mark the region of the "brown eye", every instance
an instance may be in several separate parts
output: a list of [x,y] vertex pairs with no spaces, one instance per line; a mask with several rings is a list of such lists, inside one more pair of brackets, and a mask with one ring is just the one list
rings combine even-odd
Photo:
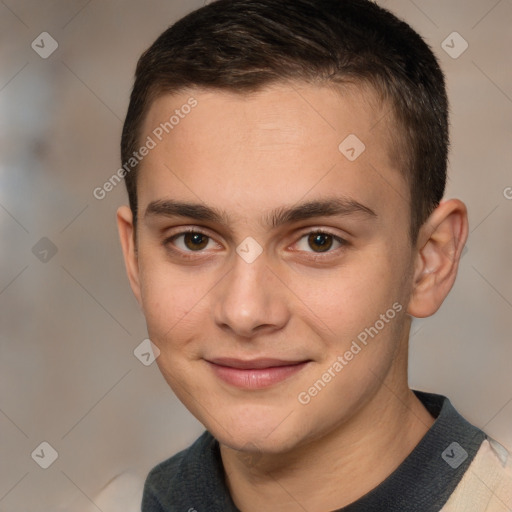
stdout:
[[315,254],[319,255],[324,253],[327,255],[336,251],[335,250],[348,245],[347,240],[326,231],[316,230],[305,234],[297,241],[295,245],[298,250],[305,253]]
[[209,241],[209,237],[201,233],[197,232],[189,232],[184,234],[183,235],[184,239],[183,240],[184,245],[190,250],[195,251],[203,249],[207,246]]
[[333,243],[333,236],[329,234],[325,233],[311,233],[308,237],[308,246],[316,252],[323,252],[328,251],[332,247]]
[[177,257],[183,260],[191,260],[198,261],[213,256],[212,250],[216,252],[222,251],[223,247],[218,243],[212,237],[201,231],[193,229],[189,229],[173,235],[163,240],[162,244],[167,252],[170,253],[173,257]]

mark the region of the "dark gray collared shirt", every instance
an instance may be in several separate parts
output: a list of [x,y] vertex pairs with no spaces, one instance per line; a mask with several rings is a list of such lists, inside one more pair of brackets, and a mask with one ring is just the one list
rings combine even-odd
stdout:
[[[454,408],[448,399],[444,396],[414,391],[418,397],[436,420],[430,429],[401,465],[380,484],[361,498],[336,512],[439,512],[461,480],[486,436],[483,432],[466,421]],[[158,465],[151,471],[146,480],[141,512],[240,512],[233,503],[224,480],[224,474],[218,442],[206,430],[190,447]]]

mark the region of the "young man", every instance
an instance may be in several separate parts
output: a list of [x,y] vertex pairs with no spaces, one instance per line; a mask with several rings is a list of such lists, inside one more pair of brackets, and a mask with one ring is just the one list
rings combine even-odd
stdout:
[[130,285],[144,312],[160,371],[179,398],[207,430],[191,447],[157,466],[146,480],[142,511],[287,511],[512,511],[512,466],[506,450],[460,416],[446,397],[410,390],[407,379],[408,339],[412,317],[428,317],[437,311],[453,285],[468,230],[466,208],[459,199],[442,200],[446,176],[448,121],[444,77],[433,54],[418,34],[387,11],[366,0],[220,0],[191,13],[162,34],[140,60],[122,137],[122,158],[130,205],[118,209],[118,224]]

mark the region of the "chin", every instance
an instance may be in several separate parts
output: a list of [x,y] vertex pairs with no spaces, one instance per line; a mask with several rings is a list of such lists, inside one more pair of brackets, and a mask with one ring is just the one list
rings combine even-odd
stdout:
[[250,452],[272,454],[284,453],[291,450],[309,434],[306,424],[302,423],[295,418],[293,413],[285,412],[283,415],[283,409],[273,413],[261,409],[254,410],[252,415],[248,410],[242,418],[240,414],[235,420],[232,416],[226,417],[212,422],[204,423],[209,432],[222,444],[234,450],[239,450],[243,452]]
[[243,431],[241,432],[236,432],[232,435],[228,434],[224,431],[211,432],[215,438],[222,444],[233,450],[239,451],[243,453],[258,454],[281,454],[292,450],[295,446],[297,441],[285,433],[283,436],[272,438],[266,437],[260,433]]

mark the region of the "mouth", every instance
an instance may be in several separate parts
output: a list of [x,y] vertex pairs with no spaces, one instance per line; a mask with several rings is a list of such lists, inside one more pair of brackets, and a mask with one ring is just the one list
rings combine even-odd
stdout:
[[270,387],[285,380],[298,373],[311,361],[309,360],[300,360],[294,361],[269,358],[264,358],[249,360],[244,360],[229,358],[217,358],[206,361],[215,375],[223,381],[238,388],[253,390]]

